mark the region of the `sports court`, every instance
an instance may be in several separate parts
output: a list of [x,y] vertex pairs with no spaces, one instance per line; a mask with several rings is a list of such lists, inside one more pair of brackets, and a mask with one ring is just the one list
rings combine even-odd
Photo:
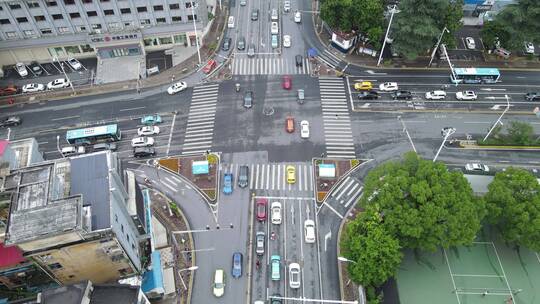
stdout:
[[506,245],[494,235],[485,235],[469,246],[463,246],[446,250],[441,249],[433,253],[427,252],[414,253],[406,250],[403,262],[397,274],[397,285],[401,304],[429,304],[433,303],[444,304],[527,304],[540,303],[540,255],[525,248],[517,249]]

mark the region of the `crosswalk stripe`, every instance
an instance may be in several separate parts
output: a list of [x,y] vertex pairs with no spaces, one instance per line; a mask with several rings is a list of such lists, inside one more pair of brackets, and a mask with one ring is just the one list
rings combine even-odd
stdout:
[[260,55],[256,58],[238,57],[233,59],[232,64],[232,73],[235,75],[274,75],[297,74],[308,74],[311,72],[309,59],[304,57],[302,67],[297,67],[295,59],[284,58],[273,55]]
[[351,196],[351,197],[344,205],[345,208],[349,208],[348,207],[353,201],[357,200],[362,191],[363,187],[360,187],[360,188],[357,193],[354,194],[356,195]]
[[219,84],[208,84],[194,87],[192,94],[185,135],[184,136],[184,142],[182,148],[182,155],[199,153],[208,150],[211,146],[213,138],[213,132],[216,108],[219,90]]

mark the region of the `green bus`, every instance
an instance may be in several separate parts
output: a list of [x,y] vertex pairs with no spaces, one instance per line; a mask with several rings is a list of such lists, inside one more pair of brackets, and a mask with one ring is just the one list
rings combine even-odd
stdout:
[[112,124],[108,125],[100,126],[78,129],[72,130],[68,130],[66,134],[66,139],[68,143],[73,144],[77,144],[88,145],[106,141],[107,142],[119,141],[121,138],[121,133],[119,129],[117,124]]

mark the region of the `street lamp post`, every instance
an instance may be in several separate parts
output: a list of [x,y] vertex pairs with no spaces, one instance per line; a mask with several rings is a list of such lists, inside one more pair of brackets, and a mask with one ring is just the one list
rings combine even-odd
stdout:
[[377,66],[379,66],[382,59],[383,53],[389,33],[390,28],[393,18],[394,14],[396,10],[396,5],[394,5],[391,11],[391,15],[387,29],[384,41],[381,49],[379,58],[377,64]]
[[194,27],[196,44],[198,57],[199,65],[201,64],[201,57],[199,44],[197,30],[196,24],[195,15],[194,9],[195,3],[192,2],[191,8],[192,14],[193,23]]
[[56,57],[53,57],[53,63],[54,61],[58,62],[65,77],[69,83],[71,88],[73,92],[73,94],[76,94],[76,92],[73,85],[71,81],[67,75],[63,66],[63,63],[58,60],[58,57],[54,56]]
[[505,95],[506,100],[507,102],[507,106],[505,110],[502,113],[497,120],[492,126],[491,128],[486,135],[483,140],[484,141],[488,138],[491,133],[499,123],[502,125],[504,124],[501,121],[501,120],[504,115],[509,109],[510,108],[509,99],[508,95]]
[[180,276],[180,272],[187,271],[193,271],[198,269],[198,266],[193,266],[183,269],[178,270],[179,276],[182,284],[185,290],[187,290],[187,287],[181,275]]
[[457,77],[456,77],[453,65],[450,61],[446,48],[447,47],[443,44],[442,43],[441,47],[443,51],[444,55],[444,56],[447,60],[448,63],[451,70],[452,75],[456,86],[458,85]]
[[446,129],[444,133],[444,137],[440,147],[439,148],[433,160],[433,162],[435,162],[444,145],[444,144],[447,140],[449,136],[455,133],[455,128],[448,128],[450,129]]
[[428,66],[431,66],[433,60],[436,52],[439,47],[440,43],[442,40],[443,36],[445,32],[450,33],[446,26],[445,26],[441,33],[437,42],[431,55],[431,58],[429,63]]
[[397,118],[401,123],[403,127],[403,132],[405,132],[415,153],[417,153],[417,151],[408,131],[404,122],[401,118],[401,116],[398,116]]
[[357,263],[357,262],[346,258],[342,256],[339,256],[337,257],[338,261],[342,262],[353,263]]
[[62,153],[62,151],[61,151],[59,142],[60,136],[58,135],[57,134],[56,139],[57,149],[60,154],[63,157],[61,158],[65,158],[65,157]]

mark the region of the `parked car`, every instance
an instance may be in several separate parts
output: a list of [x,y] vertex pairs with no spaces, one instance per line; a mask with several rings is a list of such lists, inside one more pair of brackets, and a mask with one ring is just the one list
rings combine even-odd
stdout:
[[22,123],[22,119],[18,116],[10,116],[0,120],[0,127],[6,127],[17,126]]
[[247,2],[247,0],[240,0],[240,5],[242,6],[246,6]]
[[525,99],[529,101],[533,101],[540,100],[540,94],[535,92],[529,92],[524,95]]
[[274,281],[279,281],[281,277],[280,274],[280,263],[281,259],[279,255],[272,255],[271,258],[271,280]]
[[489,172],[489,168],[487,165],[479,163],[469,163],[465,165],[465,169],[468,171],[485,172]]
[[446,97],[446,92],[442,90],[434,90],[436,91],[426,92],[425,94],[425,98],[429,100],[438,100],[445,99]]
[[303,104],[305,99],[305,93],[304,89],[298,89],[297,92],[297,99],[300,104]]
[[411,100],[413,97],[412,92],[403,90],[399,90],[401,91],[396,91],[392,94],[392,98],[395,100]]
[[459,91],[461,92],[456,92],[456,99],[461,100],[476,100],[477,98],[477,96],[475,92],[473,91]]
[[261,231],[258,231],[256,234],[256,253],[259,257],[260,256],[264,255],[265,249],[265,233]]
[[282,206],[280,202],[273,202],[271,205],[271,220],[272,224],[277,224],[275,225],[281,224],[282,220],[281,213],[281,206]]
[[531,42],[525,42],[525,53],[530,54],[534,54],[535,50],[534,44]]
[[28,76],[28,70],[26,69],[26,65],[23,63],[19,63],[21,62],[17,63],[16,63],[15,67],[14,67],[17,72],[21,77],[25,77]]
[[52,81],[47,84],[47,89],[49,90],[53,90],[58,89],[65,88],[70,86],[70,81],[65,78],[59,78]]
[[271,47],[274,48],[278,48],[279,45],[278,40],[278,36],[275,34],[274,33],[271,37]]
[[475,49],[475,47],[476,47],[474,38],[470,37],[466,37],[465,39],[466,45],[468,49]]
[[182,81],[180,82],[174,83],[174,84],[170,86],[167,90],[168,94],[171,95],[184,91],[187,87],[187,83]]
[[146,115],[141,118],[141,123],[145,125],[151,125],[158,124],[162,123],[162,119],[160,115],[156,114],[151,114],[153,115]]
[[278,34],[279,32],[279,27],[277,22],[272,22],[271,25],[271,34]]
[[375,91],[361,91],[363,92],[359,92],[358,97],[359,100],[370,100],[377,99],[381,96]]
[[32,84],[27,84],[22,87],[22,92],[25,93],[30,93],[35,92],[42,91],[46,88],[45,87],[43,84],[35,83],[30,83]]
[[82,64],[76,59],[71,57],[70,59],[69,57],[67,61],[73,70],[80,70],[82,68]]
[[155,156],[156,153],[154,148],[152,147],[137,147],[133,149],[133,156],[137,158],[139,158],[151,156]]
[[245,50],[245,39],[244,37],[240,37],[238,40],[237,45],[237,49],[240,50]]
[[161,133],[160,132],[160,128],[156,126],[145,126],[138,128],[137,133],[140,136],[147,136],[157,134]]
[[493,55],[494,54],[501,57],[505,59],[508,59],[510,57],[511,53],[511,52],[503,48],[499,47],[493,51]]
[[267,199],[263,198],[260,198],[256,200],[256,214],[258,221],[262,222],[266,221],[267,215],[266,216],[267,201],[268,203]]
[[246,91],[244,95],[243,104],[244,107],[247,108],[251,108],[253,105],[253,92],[251,91]]
[[398,84],[395,82],[386,82],[379,85],[379,90],[384,91],[397,91],[398,89]]
[[283,46],[289,48],[287,47],[291,47],[292,42],[291,40],[291,36],[289,35],[284,35],[283,38]]
[[315,222],[312,220],[305,220],[304,225],[304,234],[305,242],[308,243],[315,243]]
[[271,21],[278,21],[279,18],[277,9],[272,9],[271,14]]
[[226,194],[231,194],[233,190],[232,188],[233,178],[233,174],[231,173],[226,173],[224,174],[223,193]]
[[257,21],[258,19],[259,14],[259,10],[257,9],[253,9],[251,13],[251,20],[253,21]]
[[70,146],[66,147],[63,147],[60,152],[61,152],[62,156],[66,157],[69,156],[81,154],[85,154],[86,152],[86,150],[84,146]]
[[283,3],[284,12],[289,12],[291,7],[291,4],[289,0],[285,0]]
[[152,137],[135,137],[137,138],[133,138],[131,142],[131,146],[135,148],[136,147],[153,146],[154,144],[154,138]]
[[279,298],[282,298],[282,295],[278,293],[272,295],[270,304],[282,304],[282,300]]
[[291,165],[287,165],[286,167],[287,181],[288,184],[294,184],[296,181],[296,173],[295,166]]
[[291,76],[287,75],[284,75],[282,79],[282,87],[287,90],[290,90],[292,87],[292,81]]
[[303,65],[303,56],[298,54],[298,55],[295,56],[295,63],[296,67],[302,67]]
[[212,285],[213,289],[213,293],[215,297],[221,297],[224,295],[225,287],[225,273],[223,269],[216,269],[214,276],[214,282]]
[[217,66],[217,62],[213,59],[212,59],[207,62],[207,64],[202,68],[203,73],[207,74],[211,73],[213,69]]
[[290,288],[296,289],[300,287],[301,283],[300,282],[300,265],[297,263],[290,263],[289,266],[289,284]]
[[99,143],[92,146],[92,149],[94,152],[99,151],[109,150],[113,151],[117,150],[117,148],[116,143],[111,142],[109,143]]
[[306,139],[310,137],[309,122],[305,120],[302,120],[300,124],[301,128],[300,133],[302,138]]
[[301,22],[301,12],[297,11],[296,11],[294,15],[294,22],[299,23]]
[[33,61],[29,67],[32,72],[35,76],[41,76],[43,74],[43,70],[39,64],[40,63],[34,62]]
[[289,133],[293,133],[295,129],[294,117],[290,116],[289,115],[286,119],[285,130]]
[[230,47],[232,43],[232,38],[228,37],[226,37],[223,42],[222,46],[222,50],[225,51],[229,51],[230,49]]
[[238,252],[235,252],[232,257],[232,276],[235,278],[240,278],[242,275],[242,269],[243,257],[242,253]]
[[360,82],[356,82],[354,85],[354,89],[359,91],[366,90],[372,90],[373,87],[372,82],[368,81],[364,81]]
[[14,95],[18,93],[19,91],[17,87],[18,86],[13,85],[9,85],[9,86],[1,88],[0,89],[0,96],[5,96]]

